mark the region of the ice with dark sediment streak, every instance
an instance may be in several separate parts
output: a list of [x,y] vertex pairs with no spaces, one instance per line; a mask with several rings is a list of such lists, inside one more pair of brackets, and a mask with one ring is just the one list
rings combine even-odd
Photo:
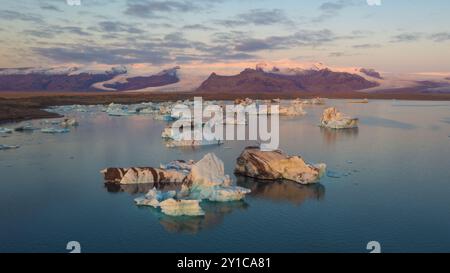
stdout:
[[236,174],[249,177],[266,180],[290,180],[302,184],[309,184],[316,183],[325,172],[326,168],[326,164],[318,164],[314,165],[306,163],[300,156],[290,156],[279,150],[273,151],[264,151],[257,147],[247,147],[238,158],[235,170]]

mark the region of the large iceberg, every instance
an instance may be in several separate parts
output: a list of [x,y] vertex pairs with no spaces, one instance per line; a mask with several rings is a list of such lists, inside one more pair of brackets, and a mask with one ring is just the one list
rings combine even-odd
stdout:
[[259,147],[247,147],[238,158],[235,170],[235,174],[266,180],[290,180],[302,184],[307,184],[316,183],[324,173],[326,168],[325,164],[312,165],[307,163],[299,156],[288,156],[279,150],[275,151],[261,151]]
[[[181,190],[165,192],[153,188],[144,196],[135,199],[135,203],[140,206],[150,206],[156,208],[161,208],[161,211],[166,214],[176,216],[186,215],[190,216],[203,215],[204,213],[200,206],[201,201],[221,202],[238,201],[243,199],[247,193],[251,193],[249,189],[232,185],[231,178],[224,173],[224,165],[222,161],[211,153],[206,155],[199,161],[195,163],[192,161],[174,161],[165,165],[161,165],[161,169],[149,168],[110,168],[102,171],[106,181],[120,183],[133,183],[137,184],[143,181],[150,181],[155,184],[155,177],[153,174],[161,171],[170,172],[177,181],[170,179],[166,181],[159,181],[159,183],[182,182]],[[139,173],[147,169],[150,171],[145,175]],[[129,171],[133,174],[128,175]]]
[[332,107],[333,108],[328,108],[324,110],[322,117],[320,126],[323,127],[333,129],[348,129],[357,128],[358,126],[358,121],[360,121],[356,118],[350,117],[338,111],[336,108]]

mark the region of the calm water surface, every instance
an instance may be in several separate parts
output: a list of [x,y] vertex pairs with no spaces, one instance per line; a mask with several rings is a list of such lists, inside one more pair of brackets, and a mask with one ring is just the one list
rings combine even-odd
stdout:
[[[325,162],[331,172],[316,185],[308,187],[289,182],[267,183],[250,179],[238,178],[232,175],[235,161],[243,148],[253,142],[227,142],[222,146],[205,147],[196,149],[166,149],[160,135],[167,123],[144,116],[110,117],[105,114],[76,113],[81,125],[68,134],[48,135],[40,133],[15,133],[6,137],[0,137],[0,144],[21,145],[17,150],[0,151],[0,252],[68,252],[65,248],[68,241],[80,241],[83,252],[366,252],[367,241],[378,240],[385,252],[450,252],[450,102],[407,102],[373,101],[368,104],[350,104],[341,100],[329,100],[327,106],[336,106],[345,113],[359,117],[361,124],[359,130],[333,131],[320,129],[317,125],[324,106],[305,106],[308,115],[297,118],[281,118],[281,148],[290,154],[299,154],[310,162]],[[155,166],[176,159],[199,159],[208,152],[214,152],[224,161],[227,173],[231,175],[238,185],[251,188],[253,192],[242,202],[201,204],[207,214],[203,217],[168,217],[151,208],[140,208],[134,205],[133,199],[147,191],[149,186],[105,187],[99,171],[105,167],[122,166]]]

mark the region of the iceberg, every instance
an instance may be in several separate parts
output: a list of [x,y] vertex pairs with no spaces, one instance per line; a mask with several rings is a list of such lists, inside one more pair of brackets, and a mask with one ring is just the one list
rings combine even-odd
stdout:
[[332,107],[333,108],[328,108],[324,110],[321,121],[320,126],[323,127],[333,129],[350,129],[357,128],[358,126],[358,121],[360,121],[356,118],[353,118],[339,112],[336,108]]
[[101,171],[104,176],[104,180],[109,183],[128,184],[139,184],[162,183],[181,183],[185,182],[187,174],[184,172],[175,170],[167,169],[169,170],[149,167],[143,167],[141,168],[108,168]]
[[319,97],[315,97],[317,98],[314,98],[310,100],[305,100],[301,102],[302,104],[319,105],[323,105],[325,104],[325,100]]
[[54,134],[62,133],[66,133],[70,132],[70,130],[66,128],[62,128],[48,127],[49,128],[45,128],[41,129],[42,134],[43,133]]
[[[185,215],[190,216],[205,215],[200,206],[200,202],[204,200],[214,202],[225,202],[238,201],[244,199],[246,194],[250,193],[250,190],[239,186],[232,186],[232,182],[229,176],[224,174],[224,164],[216,155],[209,153],[198,162],[177,160],[161,166],[161,169],[147,168],[111,168],[103,170],[105,180],[109,182],[125,184],[150,183],[165,183],[174,182],[174,176],[178,182],[182,183],[181,190],[177,191],[162,192],[153,187],[144,197],[135,198],[134,202],[139,206],[150,206],[156,208],[160,208],[163,213],[168,215],[177,216]],[[162,176],[154,177],[160,172],[164,172]],[[170,172],[172,176],[171,180],[167,176]],[[157,179],[162,177],[166,180]]]
[[139,206],[150,206],[155,208],[159,207],[161,202],[171,198],[174,198],[176,195],[176,191],[172,191],[164,192],[156,190],[156,188],[152,188],[144,197],[137,198],[135,199],[135,203]]
[[289,117],[297,116],[301,116],[306,114],[301,105],[301,104],[296,103],[292,103],[292,104],[288,106],[284,106],[280,107],[278,114],[281,116],[291,116]]
[[60,125],[65,128],[70,127],[75,127],[79,125],[78,121],[76,119],[72,118],[65,118],[61,123]]
[[302,184],[309,184],[316,183],[325,172],[326,168],[326,164],[318,164],[316,165],[308,164],[299,156],[288,156],[279,150],[275,151],[261,151],[259,147],[247,147],[238,158],[235,170],[236,174],[249,177],[266,180],[290,180]]
[[0,127],[0,133],[9,133],[7,134],[12,133],[12,130],[8,128],[6,128]]
[[162,212],[167,215],[172,216],[202,216],[205,214],[201,207],[200,206],[200,200],[176,200],[172,198],[170,198],[160,203],[160,207]]
[[31,132],[39,129],[34,127],[33,126],[31,123],[27,123],[23,125],[15,128],[14,131],[19,132]]
[[221,186],[219,185],[228,186],[231,184],[231,180],[229,176],[225,175],[224,168],[224,164],[214,153],[210,153],[205,155],[202,159],[193,165],[190,173],[188,178],[191,182],[193,186],[208,187]]
[[0,150],[5,150],[16,149],[20,148],[20,146],[14,145],[6,145],[0,144]]
[[195,163],[196,162],[192,160],[188,161],[180,160],[176,160],[165,164],[161,164],[160,167],[162,169],[169,170],[169,169],[186,172],[188,173],[191,171],[192,167]]

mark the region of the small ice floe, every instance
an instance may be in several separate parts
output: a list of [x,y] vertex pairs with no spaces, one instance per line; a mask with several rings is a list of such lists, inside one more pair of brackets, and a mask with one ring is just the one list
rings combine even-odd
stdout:
[[201,200],[174,199],[177,194],[175,191],[163,192],[157,190],[153,188],[143,197],[137,198],[134,200],[137,206],[150,206],[156,208],[161,208],[162,213],[172,216],[202,216],[205,214],[200,205]]
[[253,100],[249,98],[244,98],[246,99],[236,99],[234,102],[235,105],[247,106],[253,104],[254,102]]
[[156,120],[159,120],[169,122],[174,121],[177,119],[172,116],[173,115],[167,114],[158,114],[154,116],[155,121]]
[[310,100],[306,100],[300,102],[303,104],[310,105],[323,105],[325,104],[325,100],[323,98],[317,97]]
[[70,131],[70,130],[66,128],[61,128],[50,127],[46,128],[42,128],[41,131],[42,133],[53,134],[69,133]]
[[286,106],[281,106],[278,114],[281,116],[291,116],[289,117],[298,116],[302,116],[306,114],[301,105],[302,104],[294,103],[290,104],[292,105]]
[[27,123],[23,125],[15,128],[14,131],[19,132],[30,132],[40,129],[35,127],[30,123]]
[[108,111],[107,113],[109,116],[118,117],[124,116],[128,116],[132,115],[127,111],[129,110],[110,110],[112,111]]
[[[221,139],[217,139],[215,135],[211,133],[207,133],[200,128],[184,128],[182,133],[172,131],[174,130],[168,129],[162,133],[162,137],[166,139],[166,147],[170,148],[181,147],[191,147],[204,146],[217,145],[221,145],[225,142]],[[193,139],[196,133],[198,129],[198,134],[202,136],[202,139],[198,140]],[[186,140],[185,135],[190,135],[191,137]],[[207,126],[209,125],[204,125]]]
[[217,145],[221,145],[225,142],[221,140],[169,140],[165,143],[167,148],[186,147],[191,147],[206,146]]
[[61,126],[65,128],[70,127],[75,127],[79,125],[78,121],[74,118],[65,118],[60,124]]
[[20,146],[14,145],[6,145],[0,144],[0,150],[5,150],[16,149],[20,148]]
[[316,165],[308,164],[299,156],[288,156],[279,150],[275,151],[263,151],[258,147],[247,147],[238,158],[235,170],[236,174],[249,177],[266,180],[290,180],[302,184],[309,184],[316,183],[325,172],[326,168],[326,164],[318,164]]
[[105,112],[110,116],[118,117],[123,116],[129,116],[134,113],[132,112],[134,111],[129,111],[128,106],[124,106],[120,104],[117,104],[111,103],[104,109],[102,110]]
[[356,118],[350,117],[340,112],[335,108],[333,107],[334,108],[329,108],[324,110],[321,121],[320,126],[323,127],[333,129],[350,129],[357,128],[359,120]]
[[189,173],[191,171],[192,167],[195,163],[196,162],[192,160],[188,161],[180,160],[176,160],[165,164],[161,164],[160,167],[161,169],[168,170],[174,170],[181,171]]
[[355,104],[368,104],[369,102],[369,101],[367,98],[362,100],[349,101],[348,103]]
[[7,134],[5,133],[9,134],[12,133],[13,130],[8,128],[0,127],[0,133],[2,133]]
[[[169,164],[161,165],[161,169],[149,168],[111,168],[102,171],[106,181],[122,183],[140,183],[145,180],[148,183],[168,183],[181,182],[182,186],[180,191],[173,191],[165,192],[159,191],[154,188],[149,191],[145,196],[135,199],[136,204],[142,206],[151,206],[157,208],[161,208],[162,212],[168,215],[177,216],[185,215],[192,216],[205,215],[200,206],[201,200],[207,200],[213,202],[225,202],[242,200],[246,194],[251,193],[249,189],[244,188],[232,185],[231,178],[224,173],[224,163],[212,153],[206,155],[199,161],[195,163],[192,161],[173,161]],[[145,172],[141,170],[149,170],[149,172]]]

